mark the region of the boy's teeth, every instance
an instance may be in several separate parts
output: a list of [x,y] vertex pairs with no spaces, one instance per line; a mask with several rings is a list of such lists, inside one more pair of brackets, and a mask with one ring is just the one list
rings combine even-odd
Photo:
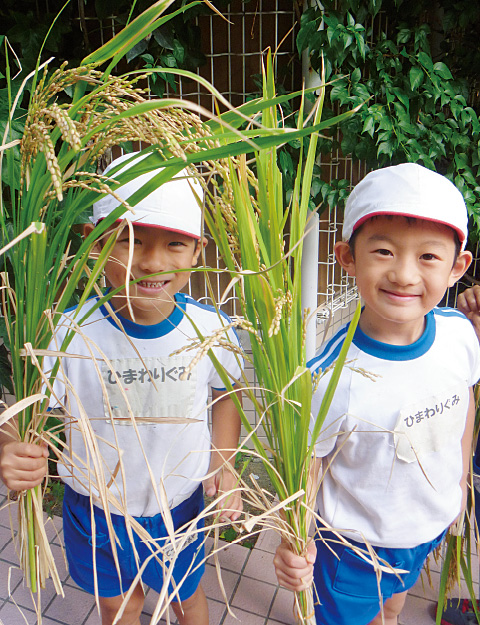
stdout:
[[152,282],[142,281],[140,284],[145,287],[150,288],[157,288],[162,286],[166,283],[164,281],[162,282]]

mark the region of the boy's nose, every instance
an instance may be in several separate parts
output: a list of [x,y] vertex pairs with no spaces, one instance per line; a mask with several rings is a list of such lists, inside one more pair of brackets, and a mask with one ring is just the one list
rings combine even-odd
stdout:
[[416,283],[418,278],[416,268],[416,264],[408,259],[403,259],[405,260],[398,261],[389,273],[388,278],[391,282],[404,286]]
[[142,256],[139,264],[142,269],[148,270],[152,273],[167,270],[165,254],[163,250],[158,246],[149,246],[148,248],[143,250]]

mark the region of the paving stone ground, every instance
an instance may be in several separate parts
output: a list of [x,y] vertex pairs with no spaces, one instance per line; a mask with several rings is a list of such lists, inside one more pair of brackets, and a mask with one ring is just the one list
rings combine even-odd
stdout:
[[[263,533],[252,550],[242,546],[224,543],[219,558],[224,586],[233,614],[229,613],[222,596],[214,564],[207,562],[203,585],[208,598],[210,613],[210,625],[294,625],[292,610],[292,593],[277,586],[272,563],[273,555],[279,538],[271,531]],[[47,531],[64,589],[65,597],[57,596],[51,585],[42,594],[42,625],[101,625],[93,598],[77,587],[69,575],[63,559],[61,547],[62,534],[60,518],[54,517],[47,525]],[[0,625],[35,625],[37,621],[30,595],[23,583],[21,574],[16,565],[17,559],[11,532],[5,487],[0,484]],[[440,579],[439,565],[432,564],[431,571],[432,588],[426,579],[419,581],[410,593],[398,625],[430,625],[434,623],[435,605]],[[156,593],[148,591],[141,619],[141,625],[150,625],[157,601]],[[461,595],[466,596],[466,587],[462,583]],[[474,580],[478,593],[478,573]],[[172,625],[177,622],[172,615]]]

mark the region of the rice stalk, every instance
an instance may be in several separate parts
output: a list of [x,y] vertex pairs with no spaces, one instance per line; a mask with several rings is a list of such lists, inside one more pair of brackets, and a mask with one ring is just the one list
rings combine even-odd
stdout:
[[[245,156],[224,160],[216,171],[220,181],[216,187],[219,197],[207,197],[205,219],[226,266],[232,277],[232,285],[239,299],[243,315],[255,333],[256,339],[251,342],[254,368],[259,382],[260,399],[245,381],[243,390],[253,402],[260,417],[267,439],[267,445],[263,444],[243,415],[243,421],[256,451],[262,459],[280,501],[281,513],[273,521],[271,512],[266,516],[297,554],[305,554],[314,513],[315,486],[312,477],[315,471],[314,443],[320,432],[325,415],[328,410],[359,315],[358,309],[320,410],[311,429],[312,379],[306,364],[305,345],[305,320],[309,313],[301,308],[301,261],[304,233],[308,218],[311,179],[315,156],[316,136],[314,132],[304,156],[305,162],[299,165],[293,197],[288,207],[283,204],[282,176],[277,163],[276,147],[256,140],[257,148],[254,152],[255,174],[248,168]],[[311,588],[296,597],[298,617],[302,623],[314,623],[313,593]],[[263,77],[263,98],[270,103],[275,99],[271,56],[267,54],[266,67]],[[276,106],[268,106],[262,110],[261,126],[277,131],[281,116]],[[320,125],[323,97],[323,89],[311,123],[315,129]],[[303,102],[300,108],[298,132],[303,130]],[[232,388],[230,380],[224,379],[227,388]],[[254,519],[245,526],[251,529]],[[302,144],[302,135],[297,140]]]
[[[2,311],[6,321],[9,347],[12,357],[12,374],[16,398],[24,408],[19,411],[16,423],[18,440],[37,443],[43,436],[48,400],[40,398],[44,382],[32,358],[24,356],[24,347],[31,343],[38,351],[47,349],[52,339],[52,329],[74,297],[79,281],[87,275],[91,249],[97,237],[107,230],[123,210],[123,205],[99,229],[95,235],[78,244],[75,252],[70,254],[72,225],[79,222],[81,213],[102,194],[115,192],[95,170],[98,158],[112,147],[126,141],[145,141],[155,145],[161,137],[166,137],[165,154],[185,158],[177,139],[188,124],[188,116],[182,111],[139,113],[119,118],[119,114],[132,111],[140,103],[147,101],[149,95],[136,85],[143,76],[113,78],[95,67],[113,57],[120,58],[140,35],[144,36],[159,24],[157,17],[171,2],[163,0],[153,6],[79,68],[68,69],[66,65],[48,75],[46,66],[39,67],[32,80],[37,87],[32,90],[21,144],[10,141],[7,127],[0,156],[1,164],[12,171],[15,157],[14,150],[19,149],[21,164],[19,189],[11,188],[2,198],[0,222],[8,272],[3,272]],[[19,495],[21,565],[32,593],[44,587],[49,574],[58,580],[48,543],[45,539],[41,515],[42,488],[38,488]],[[91,271],[93,276],[99,276],[115,238],[113,234]],[[59,103],[58,95],[73,88],[74,97],[67,103]],[[96,281],[87,279],[81,300],[87,299]],[[15,118],[15,108],[21,99],[21,89],[12,105],[10,120]],[[44,311],[54,311],[52,324]],[[21,402],[35,396],[37,402]]]
[[[477,620],[480,622],[480,613],[477,602],[478,598],[474,587],[472,569],[473,571],[472,554],[474,549],[472,537],[477,554],[480,541],[478,522],[475,510],[475,500],[478,495],[478,477],[474,475],[472,458],[471,457],[470,471],[468,479],[468,487],[466,509],[454,525],[450,527],[445,540],[445,546],[443,554],[443,559],[440,582],[436,620],[437,625],[440,625],[445,604],[448,597],[452,595],[455,588],[461,588],[462,574],[466,584]],[[478,383],[474,390],[476,408],[473,449],[476,449],[480,428],[480,387]]]
[[[85,487],[90,488],[92,504],[100,505],[105,511],[108,519],[111,513],[122,514],[125,518],[127,526],[133,534],[138,535],[144,543],[151,547],[151,554],[143,566],[139,568],[137,579],[140,579],[143,568],[153,558],[163,564],[167,558],[170,562],[182,548],[189,536],[196,531],[197,518],[186,526],[174,532],[173,528],[166,543],[160,546],[154,543],[150,537],[127,512],[125,502],[112,494],[107,483],[110,477],[115,480],[115,475],[104,474],[100,465],[100,457],[97,447],[99,440],[92,430],[91,422],[81,406],[80,398],[64,373],[64,360],[80,357],[74,354],[59,350],[36,350],[27,345],[26,354],[40,367],[38,357],[45,353],[50,355],[49,361],[59,358],[59,374],[67,389],[66,397],[75,399],[80,408],[80,419],[73,421],[68,416],[70,404],[59,402],[69,427],[73,427],[81,432],[91,462],[86,463],[70,452],[67,445],[57,438],[58,448],[55,453],[60,461],[74,464],[76,474]],[[286,501],[272,505],[265,495],[251,497],[252,488],[247,489],[239,475],[236,490],[240,488],[247,500],[252,500],[259,510],[260,514],[254,517],[253,523],[261,528],[271,526],[270,517],[303,493],[300,493]],[[171,600],[175,598],[175,593],[169,594],[168,583],[171,579],[171,570],[165,568],[163,590],[160,594],[155,612],[151,622],[156,623],[164,616]],[[65,316],[63,322],[74,325],[74,332],[91,346],[91,360],[96,363],[100,361],[105,362],[115,376],[115,369],[98,347],[83,334],[81,326]],[[199,518],[212,518],[213,522],[208,532],[212,532],[219,528],[223,528],[228,524],[218,520],[220,513],[216,508],[218,501],[213,501]],[[50,371],[44,367],[38,370],[46,386],[50,385]],[[123,482],[124,473],[120,451],[118,462],[119,467],[118,474]],[[168,528],[168,506],[162,500],[162,509],[165,515],[165,522]],[[127,418],[132,419],[132,425],[137,426],[128,408],[128,396],[124,396],[127,409]],[[227,457],[236,453],[238,449],[222,450]],[[229,491],[223,495],[225,499],[225,507],[228,508],[228,497],[235,491]],[[111,526],[110,541],[115,548],[115,534]],[[246,524],[242,524],[242,530],[252,531]],[[151,475],[152,487],[156,487],[155,479]],[[139,441],[140,435],[135,426],[134,431]],[[54,389],[49,389],[51,396],[55,397]],[[127,592],[123,606],[129,601]],[[175,451],[175,441],[172,441],[172,451]],[[122,610],[115,617],[120,620]],[[178,590],[183,581],[175,588]],[[273,500],[273,495],[269,495],[269,499]],[[167,424],[170,419],[163,419]],[[136,586],[135,581],[130,590]],[[109,419],[114,420],[111,414]],[[145,460],[148,466],[146,455]]]

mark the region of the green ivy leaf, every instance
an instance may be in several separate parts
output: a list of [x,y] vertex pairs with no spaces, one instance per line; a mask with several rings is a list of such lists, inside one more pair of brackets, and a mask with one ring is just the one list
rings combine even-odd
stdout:
[[294,171],[294,167],[291,155],[287,151],[283,150],[280,153],[279,158],[280,166],[282,170],[285,174],[289,174],[292,175]]
[[158,80],[161,75],[156,75],[155,78],[158,78],[155,80],[153,80],[154,76],[151,77],[151,81],[149,87],[151,93],[159,98],[163,97],[165,93],[165,84],[164,80]]
[[[361,83],[357,83],[354,88],[354,94],[362,100],[365,101],[369,99],[371,95],[371,94],[368,90],[365,84]],[[360,103],[362,102],[357,102]]]
[[441,62],[438,62],[434,64],[433,68],[435,72],[436,73],[442,78],[446,80],[452,80],[453,78],[451,72],[445,63]]
[[338,82],[334,86],[331,91],[330,96],[332,102],[338,100],[342,105],[348,100],[349,96],[348,90],[345,83]]
[[374,133],[375,127],[375,121],[373,115],[369,115],[365,120],[364,125],[362,130],[362,134],[368,133],[372,138]]
[[233,527],[228,527],[227,529],[223,531],[220,535],[220,539],[221,538],[227,542],[232,542],[236,539],[238,534],[237,533]]
[[333,189],[328,193],[327,198],[327,203],[330,208],[332,208],[336,206],[338,198],[338,194],[337,190]]
[[412,91],[417,91],[421,85],[423,81],[424,77],[424,73],[423,69],[417,66],[414,66],[410,69],[409,74],[410,86]]
[[466,154],[462,153],[459,153],[455,154],[454,159],[457,169],[459,170],[468,168],[468,159]]
[[407,94],[403,91],[403,89],[397,87],[393,87],[395,88],[392,88],[392,92],[403,105],[406,111],[407,110],[408,112],[410,105],[410,99]]
[[426,53],[422,51],[418,53],[418,61],[428,70],[426,71],[432,72],[433,70],[433,62],[431,56],[430,56]]
[[327,30],[327,36],[329,45],[332,45],[332,42],[335,36],[338,36],[338,32],[337,32],[336,28],[328,27]]
[[465,182],[462,176],[459,174],[460,175],[456,175],[454,181],[456,187],[463,193],[464,188],[465,186]]
[[311,192],[312,197],[316,197],[320,191],[321,190],[321,186],[322,180],[317,177],[316,177],[312,179],[311,189],[310,194]]
[[377,151],[377,156],[380,156],[382,154],[386,154],[386,155],[391,157],[393,155],[394,151],[394,147],[393,143],[390,139],[386,141],[382,141],[378,146]]
[[[139,56],[145,63],[145,67],[149,68],[153,68],[155,65],[155,61],[154,57],[150,54],[143,54]],[[154,75],[151,77],[152,81],[155,77]]]
[[393,130],[393,123],[389,116],[385,113],[381,116],[379,124],[379,130],[389,131],[388,132]]
[[11,394],[15,393],[14,392],[11,374],[12,375],[10,360],[9,357],[9,352],[3,343],[0,347],[0,385],[6,389]]
[[357,67],[351,74],[350,77],[351,82],[353,83],[357,83],[360,81],[361,77],[361,72],[360,68]]
[[166,55],[162,55],[161,59],[163,63],[166,67],[174,68],[177,67],[177,63],[175,58],[173,54],[164,54]]
[[185,47],[177,40],[175,40],[174,43],[173,55],[178,63],[181,64],[183,63],[185,56]]
[[309,49],[311,41],[313,37],[316,33],[318,29],[318,22],[319,21],[315,20],[304,24],[302,22],[302,26],[297,36],[296,43],[297,49],[300,56],[304,49]]
[[397,38],[397,44],[400,45],[408,43],[410,39],[411,35],[411,30],[407,28],[403,28],[398,31]]
[[4,317],[0,317],[0,337],[2,340],[7,349],[10,349],[10,346],[9,337],[6,325],[5,319]]
[[170,31],[165,27],[161,27],[153,31],[153,36],[158,45],[167,50],[174,51],[174,38]]
[[360,54],[363,60],[365,60],[366,56],[366,50],[367,48],[363,36],[361,35],[357,32],[354,33],[357,44],[357,47]]
[[144,53],[148,46],[148,44],[146,40],[144,40],[146,39],[142,40],[132,48],[129,50],[125,56],[127,62],[130,62]]
[[423,162],[423,163],[426,167],[430,169],[435,170],[435,165],[433,161],[428,155],[424,154],[423,154],[419,156],[419,161]]

